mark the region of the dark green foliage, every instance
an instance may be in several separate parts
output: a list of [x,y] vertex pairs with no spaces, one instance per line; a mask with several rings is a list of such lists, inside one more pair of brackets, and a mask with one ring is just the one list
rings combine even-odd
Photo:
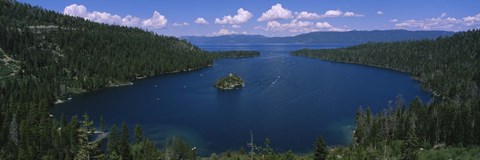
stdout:
[[152,142],[148,140],[144,140],[140,142],[132,145],[132,153],[133,159],[138,160],[158,160],[162,159],[162,155],[158,150],[155,144]]
[[143,141],[144,140],[143,136],[143,132],[141,127],[138,123],[136,126],[135,124],[134,133],[134,143],[139,143]]
[[[125,27],[95,23],[76,17],[72,17],[18,2],[1,0],[0,5],[0,122],[0,148],[1,158],[12,157],[7,159],[72,159],[88,154],[87,148],[91,146],[86,139],[91,133],[77,131],[86,123],[75,117],[68,123],[63,116],[58,120],[50,114],[55,101],[59,99],[64,99],[73,94],[126,83],[141,77],[190,70],[210,66],[215,58],[210,54],[182,40],[172,37],[159,35],[136,28]],[[129,157],[119,150],[128,150],[128,142],[118,138],[113,148],[117,155]],[[105,130],[104,121],[100,121],[100,130]]]
[[327,158],[328,154],[328,149],[324,141],[322,136],[319,136],[316,141],[314,147],[315,145],[314,152],[314,159],[317,160],[325,160]]
[[263,160],[275,160],[276,158],[276,154],[272,147],[270,145],[270,140],[267,138],[266,137],[264,144],[263,148],[262,146],[261,148],[260,159]]
[[118,152],[122,158],[124,160],[131,160],[132,158],[130,146],[129,139],[129,131],[128,127],[125,122],[123,123],[122,124],[122,130],[119,141],[118,148]]
[[240,76],[236,75],[237,74],[230,73],[228,76],[224,77],[221,78],[216,81],[214,86],[217,88],[224,90],[229,90],[241,87],[243,87],[245,84],[243,80]]
[[107,148],[107,152],[108,154],[112,154],[114,151],[117,155],[119,152],[119,138],[118,131],[115,123],[111,128],[110,131],[108,138]]
[[238,50],[234,50],[232,51],[220,51],[210,52],[214,57],[218,59],[219,58],[240,58],[255,57],[260,56],[260,52],[256,51],[252,51]]
[[382,152],[389,152],[385,146],[398,141],[402,142],[402,159],[416,159],[419,147],[430,148],[434,146],[466,146],[479,145],[480,125],[476,122],[480,122],[480,92],[478,84],[480,69],[479,55],[480,51],[480,29],[457,33],[451,37],[438,38],[434,40],[429,40],[385,43],[371,43],[347,48],[314,50],[305,49],[293,52],[294,55],[312,57],[341,62],[362,64],[393,69],[410,73],[416,79],[420,81],[423,86],[433,92],[434,98],[430,104],[425,104],[418,98],[411,101],[408,108],[400,96],[392,106],[391,104],[382,113],[378,113],[374,116],[368,112],[364,113],[360,109],[356,116],[357,128],[354,135],[357,143],[365,147],[384,148]]
[[178,137],[173,137],[166,140],[165,149],[165,159],[179,160],[186,159],[194,159],[196,156],[194,150],[186,143],[180,138]]
[[410,129],[408,130],[406,139],[403,144],[402,147],[401,153],[402,155],[401,159],[404,160],[414,160],[418,159],[418,151],[419,149],[418,140],[416,136],[415,129],[414,125],[411,125]]

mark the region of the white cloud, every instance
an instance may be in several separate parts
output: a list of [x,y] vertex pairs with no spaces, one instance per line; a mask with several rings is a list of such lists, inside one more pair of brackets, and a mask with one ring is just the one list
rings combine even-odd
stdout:
[[248,22],[248,20],[252,18],[253,15],[248,11],[243,9],[244,8],[241,8],[237,10],[237,15],[231,16],[232,15],[224,16],[222,19],[216,18],[215,21],[216,24],[229,24],[233,25],[242,24]]
[[222,30],[221,28],[218,32],[214,32],[213,35],[225,35],[238,34],[238,32],[232,31],[222,28]]
[[337,9],[338,10],[329,10],[325,12],[324,17],[338,17],[342,15],[343,13],[343,12]]
[[465,17],[463,19],[465,25],[467,26],[478,25],[480,22],[480,14],[476,14],[478,15]]
[[288,23],[281,23],[277,21],[270,21],[268,22],[266,27],[256,27],[256,29],[263,29],[267,31],[281,32],[302,33],[312,32],[319,31],[344,31],[347,29],[338,28],[334,27],[330,24],[327,22],[319,22],[315,23],[310,21],[302,21],[294,19],[295,20],[292,20]]
[[142,20],[140,18],[129,15],[125,16],[124,19],[123,17],[121,21],[123,22],[119,23],[126,26],[138,26],[138,24],[140,24]]
[[381,11],[377,11],[378,16],[379,15],[383,15],[384,13]]
[[447,13],[442,13],[439,17],[435,18],[430,18],[421,20],[417,20],[413,19],[404,21],[396,24],[394,25],[398,28],[407,29],[413,29],[430,30],[434,29],[449,30],[464,30],[469,29],[476,28],[480,27],[480,14],[478,14],[474,16],[468,16],[463,18],[459,18],[447,17]]
[[267,11],[262,13],[261,17],[260,17],[256,20],[261,21],[268,21],[280,19],[289,19],[293,18],[293,15],[291,11],[282,7],[283,6],[279,3],[278,3],[274,5]]
[[327,11],[323,14],[319,14],[311,12],[304,11],[300,12],[295,12],[296,18],[297,19],[310,19],[310,20],[314,19],[318,19],[332,17],[364,17],[364,15],[348,11],[346,12],[341,12],[343,11],[336,9],[338,10],[329,10]]
[[152,18],[148,19],[147,19],[142,22],[143,26],[144,27],[156,29],[162,28],[166,25],[167,21],[167,19],[162,15],[159,12],[155,11],[154,12]]
[[296,19],[318,19],[322,18],[322,15],[320,15],[316,13],[312,13],[304,11],[303,11],[299,13],[295,13],[296,15]]
[[71,5],[70,5],[66,7],[65,8],[63,13],[67,15],[74,16],[82,17],[86,17],[87,15],[87,11],[86,7],[82,5],[73,4]]
[[390,20],[388,21],[390,22],[398,22],[398,19],[392,19]]
[[109,13],[105,12],[101,12],[95,11],[91,13],[86,12],[88,13],[87,14],[85,18],[92,21],[96,22],[101,23],[113,24],[122,25],[121,23],[121,19],[123,19],[118,15],[113,15]]
[[185,22],[181,22],[183,23],[174,23],[173,26],[183,27],[184,26],[189,26],[189,23]]
[[196,24],[209,24],[209,22],[204,19],[205,18],[200,17],[198,18],[194,21]]
[[352,12],[347,11],[347,12],[344,13],[344,16],[347,17],[364,17],[364,15],[360,14],[359,14]]
[[235,28],[241,28],[241,26],[239,25],[233,25],[230,27]]
[[317,28],[332,28],[332,24],[331,26],[328,22],[317,22],[316,25]]
[[126,26],[137,27],[141,27],[149,29],[157,29],[165,27],[167,22],[167,19],[157,11],[154,11],[152,18],[142,20],[142,19],[134,16],[128,15],[124,17],[106,12],[92,11],[94,12],[88,12],[87,8],[83,5],[72,4],[66,7],[65,8],[63,13],[66,15],[81,17],[88,20],[100,23],[112,24]]

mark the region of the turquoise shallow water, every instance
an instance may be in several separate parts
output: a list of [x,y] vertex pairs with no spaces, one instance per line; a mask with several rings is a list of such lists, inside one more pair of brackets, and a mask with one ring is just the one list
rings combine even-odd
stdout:
[[[207,50],[234,50],[244,49],[261,51],[261,57],[217,60],[212,67],[189,72],[157,76],[135,81],[135,85],[104,89],[94,92],[74,96],[72,100],[55,106],[55,116],[63,113],[69,116],[87,113],[96,121],[102,114],[108,124],[126,122],[132,127],[137,123],[142,125],[145,135],[161,147],[165,138],[176,135],[182,137],[191,145],[199,148],[199,154],[208,155],[213,152],[222,152],[228,150],[238,150],[241,145],[245,147],[250,138],[250,130],[254,133],[255,143],[262,144],[265,138],[269,138],[273,147],[278,151],[286,151],[290,149],[296,152],[310,151],[316,135],[322,134],[329,145],[345,145],[351,142],[351,132],[354,127],[354,114],[360,105],[371,106],[373,111],[380,111],[400,93],[408,101],[418,96],[427,101],[431,95],[421,89],[418,83],[407,74],[389,70],[358,65],[329,62],[311,58],[290,56],[288,52],[303,48],[333,48],[347,46],[351,44],[259,44],[203,45],[199,46]],[[233,91],[219,91],[212,86],[218,78],[229,73],[236,73],[246,81],[246,87]]]

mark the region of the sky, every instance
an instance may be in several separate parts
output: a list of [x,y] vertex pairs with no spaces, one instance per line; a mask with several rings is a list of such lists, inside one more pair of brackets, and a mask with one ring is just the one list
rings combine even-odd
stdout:
[[64,0],[18,0],[35,5],[67,15],[81,17],[95,22],[137,27],[164,35],[177,36],[213,36],[235,34],[241,34],[275,36],[289,36],[318,31],[382,30],[398,29],[415,30],[435,30],[460,31],[480,28],[480,0],[396,0],[293,0],[155,0]]

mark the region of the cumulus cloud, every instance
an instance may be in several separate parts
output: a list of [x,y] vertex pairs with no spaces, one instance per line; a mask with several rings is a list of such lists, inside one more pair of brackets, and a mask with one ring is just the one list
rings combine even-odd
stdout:
[[390,22],[398,22],[398,19],[392,19],[390,20],[388,21]]
[[378,16],[379,15],[383,15],[384,13],[381,11],[377,11]]
[[209,24],[209,22],[204,19],[205,18],[200,17],[198,18],[194,21],[194,23],[199,24]]
[[474,16],[468,16],[463,18],[464,24],[467,26],[478,25],[480,22],[480,14],[478,14]]
[[149,29],[159,29],[165,27],[167,23],[167,19],[157,11],[154,12],[151,18],[147,19],[143,19],[134,16],[128,15],[124,17],[106,12],[100,12],[98,11],[88,12],[87,8],[83,5],[73,4],[66,7],[65,8],[63,13],[66,15],[81,17],[88,20],[100,23],[112,24],[126,26],[137,27],[141,27]]
[[162,28],[166,25],[167,21],[167,19],[162,15],[159,12],[155,11],[154,12],[152,18],[147,19],[142,22],[143,26],[144,27],[156,29]]
[[478,14],[474,16],[468,16],[463,18],[459,18],[447,17],[446,13],[442,13],[442,15],[438,17],[434,18],[430,18],[421,20],[417,20],[413,19],[404,21],[396,24],[394,25],[398,28],[407,29],[414,29],[429,30],[433,29],[452,30],[462,30],[480,27],[480,14]]
[[337,9],[338,10],[329,10],[325,12],[324,17],[338,17],[342,15],[343,13],[343,12]]
[[295,13],[296,15],[296,19],[318,19],[322,18],[322,15],[320,15],[316,13],[312,13],[305,11],[303,11],[299,13]]
[[344,13],[344,16],[347,17],[364,17],[364,15],[360,14],[359,14],[352,12],[347,11],[347,12]]
[[328,22],[317,22],[316,25],[317,28],[332,28],[332,24],[331,26]]
[[185,22],[181,22],[183,23],[174,23],[173,26],[183,27],[184,26],[189,26],[189,23]]
[[248,22],[248,20],[252,18],[253,15],[248,11],[243,9],[244,8],[241,8],[237,10],[237,15],[231,16],[232,15],[224,16],[222,19],[216,18],[215,21],[216,24],[228,24],[235,25],[242,24]]
[[256,20],[261,21],[268,21],[282,19],[289,19],[293,18],[293,16],[292,11],[289,10],[282,7],[283,6],[279,3],[278,3],[274,5],[267,11],[262,13],[261,17],[260,17]]
[[327,22],[319,22],[315,23],[310,21],[303,21],[295,19],[293,20],[292,20],[288,23],[281,23],[277,21],[270,21],[268,22],[266,27],[255,27],[258,29],[263,29],[267,31],[269,31],[280,32],[285,31],[293,33],[303,33],[319,31],[346,31],[346,29],[338,28],[334,27],[330,24]]
[[86,17],[87,15],[87,11],[86,7],[82,5],[73,4],[71,5],[70,5],[66,7],[65,8],[63,13],[67,15],[74,16],[82,17]]
[[246,31],[239,33],[240,32],[231,31],[227,29],[223,29],[224,28],[220,29],[218,32],[214,32],[213,35],[219,36],[224,35],[241,34],[247,34],[247,33]]
[[338,10],[329,10],[324,13],[325,14],[321,14],[310,12],[304,11],[295,13],[296,17],[296,19],[318,19],[332,17],[363,17],[364,15],[348,11],[346,12],[341,12],[343,11],[336,9]]

